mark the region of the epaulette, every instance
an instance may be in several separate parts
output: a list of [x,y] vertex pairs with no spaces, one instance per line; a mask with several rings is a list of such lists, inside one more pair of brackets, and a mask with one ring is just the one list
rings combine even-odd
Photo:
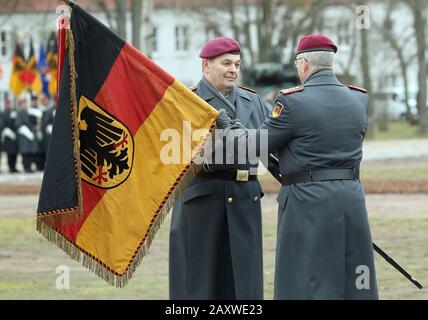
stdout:
[[241,86],[237,86],[240,88],[253,93],[258,93],[254,90],[246,87]]
[[353,90],[356,90],[367,94],[368,92],[366,89],[351,85],[347,85],[347,87]]
[[284,95],[289,95],[293,93],[303,91],[304,89],[304,87],[303,86],[299,86],[297,87],[290,88],[288,89],[284,89],[279,92]]

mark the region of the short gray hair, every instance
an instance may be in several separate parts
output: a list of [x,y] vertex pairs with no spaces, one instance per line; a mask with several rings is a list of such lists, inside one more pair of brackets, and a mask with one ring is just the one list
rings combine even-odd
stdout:
[[315,51],[313,52],[308,52],[302,53],[297,55],[296,59],[304,59],[308,61],[315,69],[326,68],[333,68],[333,66],[335,59],[335,54],[334,52],[324,51]]

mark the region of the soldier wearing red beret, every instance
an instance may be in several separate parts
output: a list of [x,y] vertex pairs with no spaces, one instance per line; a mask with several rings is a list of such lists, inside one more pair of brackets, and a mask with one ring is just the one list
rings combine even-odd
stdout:
[[[233,299],[252,300],[263,299],[263,271],[261,209],[260,200],[263,195],[260,185],[254,172],[255,165],[248,162],[241,164],[236,153],[231,164],[220,163],[206,163],[203,172],[199,173],[185,190],[173,208],[170,236],[169,267],[170,299],[201,299],[206,300]],[[236,86],[241,64],[240,46],[236,40],[225,37],[211,39],[205,44],[200,53],[203,75],[201,80],[193,90],[198,95],[216,109],[226,109],[233,118],[239,119],[241,125],[251,128],[258,128],[269,115],[269,111],[260,98],[253,90]],[[278,175],[278,166],[272,165],[271,170]]]
[[[334,75],[333,67],[337,46],[326,36],[317,34],[303,37],[299,41],[295,64],[303,86],[280,91],[270,117],[257,131],[268,130],[268,151],[276,154],[279,161],[283,185],[277,198],[279,206],[274,299],[378,299],[372,241],[365,202],[364,190],[359,178],[362,147],[368,124],[368,97],[366,89],[343,85]],[[232,129],[228,138],[238,138],[244,143],[249,134],[237,125],[222,111],[217,121],[217,127]]]

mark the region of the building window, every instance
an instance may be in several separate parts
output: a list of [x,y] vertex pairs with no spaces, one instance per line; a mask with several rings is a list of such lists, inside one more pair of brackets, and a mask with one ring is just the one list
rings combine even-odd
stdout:
[[0,53],[2,57],[7,56],[8,52],[7,47],[8,49],[7,42],[7,35],[5,31],[1,31],[0,34]]
[[190,42],[189,31],[189,27],[184,25],[180,25],[182,26],[176,26],[175,30],[176,42],[176,50],[179,51],[187,51],[189,50]]

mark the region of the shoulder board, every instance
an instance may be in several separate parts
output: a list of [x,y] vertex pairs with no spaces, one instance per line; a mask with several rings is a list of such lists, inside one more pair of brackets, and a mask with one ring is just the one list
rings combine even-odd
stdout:
[[190,87],[190,89],[191,91],[196,92],[197,91],[197,87],[194,86]]
[[364,93],[368,93],[368,91],[366,89],[351,85],[347,85],[347,87],[353,90],[356,90]]
[[258,93],[254,90],[246,87],[241,86],[237,86],[240,88],[253,93]]
[[299,86],[297,87],[290,88],[288,89],[284,89],[279,92],[284,95],[289,95],[293,93],[303,91],[304,89],[304,87],[303,86]]

